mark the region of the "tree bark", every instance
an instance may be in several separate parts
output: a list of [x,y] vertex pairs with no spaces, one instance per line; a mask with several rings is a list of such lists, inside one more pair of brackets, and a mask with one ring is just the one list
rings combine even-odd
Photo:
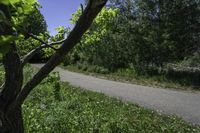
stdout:
[[23,121],[21,111],[21,105],[19,106],[12,106],[13,100],[14,102],[16,98],[22,87],[23,78],[23,74],[22,67],[19,55],[18,55],[16,47],[14,43],[13,43],[10,50],[4,57],[3,62],[5,70],[5,83],[2,92],[0,92],[0,133],[23,133]]
[[14,43],[11,45],[10,51],[4,56],[3,61],[4,66],[5,70],[5,83],[2,92],[0,94],[0,106],[3,108],[8,108],[8,106],[5,106],[11,104],[15,99],[18,94],[21,90],[23,82],[23,75],[22,64],[19,57],[18,52]]
[[2,111],[1,107],[0,109],[0,133],[24,133],[23,120],[22,114],[22,110],[20,106],[19,108],[17,108],[13,109],[8,112]]
[[[11,42],[11,43],[6,45],[10,45],[10,49],[8,53],[3,57],[3,63],[5,70],[5,83],[4,83],[2,91],[0,91],[0,133],[23,133],[24,131],[23,126],[23,122],[21,110],[21,105],[19,106],[13,106],[12,104],[15,100],[18,94],[21,90],[23,82],[23,72],[22,65],[19,54],[18,53],[15,42]],[[0,31],[0,35],[13,35],[13,30],[11,25],[5,23],[4,28],[4,29]],[[1,4],[0,5],[1,12],[2,10],[8,20],[11,20],[11,15],[9,11],[9,7],[5,5]]]

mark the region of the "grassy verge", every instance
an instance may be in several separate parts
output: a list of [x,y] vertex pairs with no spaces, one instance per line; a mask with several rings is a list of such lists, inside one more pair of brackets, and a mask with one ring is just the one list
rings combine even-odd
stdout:
[[191,126],[182,120],[176,117],[172,116],[167,116],[161,115],[151,110],[145,109],[133,104],[128,103],[124,103],[116,99],[108,97],[102,94],[87,91],[77,88],[70,86],[66,83],[61,85],[61,100],[56,100],[54,95],[52,92],[53,88],[51,83],[46,83],[41,85],[34,91],[26,102],[24,106],[24,112],[26,128],[26,133],[47,133],[51,132],[58,133],[67,133],[65,132],[74,133],[87,133],[91,132],[96,133],[122,133],[144,132],[142,133],[151,132],[157,133],[166,132],[178,132],[182,133],[191,132],[200,132],[200,127]]
[[134,72],[134,70],[128,69],[121,69],[117,71],[113,72],[109,72],[107,69],[100,67],[96,66],[82,65],[72,65],[64,66],[62,65],[61,67],[68,70],[85,74],[90,75],[101,78],[106,79],[123,82],[132,83],[140,85],[143,85],[155,87],[159,87],[173,89],[180,90],[195,91],[199,91],[200,89],[200,88],[195,88],[192,86],[185,84],[179,83],[178,81],[167,78],[166,76],[161,74],[159,75],[150,75],[152,76],[146,75],[139,75]]
[[[26,133],[81,133],[136,133],[140,132],[143,133],[149,132],[158,133],[166,132],[165,133],[179,132],[180,133],[200,133],[200,126],[193,126],[185,122],[181,119],[174,116],[168,116],[159,114],[154,111],[139,107],[139,106],[134,104],[126,103],[114,98],[110,98],[102,94],[88,91],[78,88],[73,87],[66,83],[60,83],[59,81],[58,74],[54,73],[44,80],[31,94],[28,98],[23,106],[24,123],[26,131]],[[33,71],[29,66],[26,70],[26,77],[29,79]]]

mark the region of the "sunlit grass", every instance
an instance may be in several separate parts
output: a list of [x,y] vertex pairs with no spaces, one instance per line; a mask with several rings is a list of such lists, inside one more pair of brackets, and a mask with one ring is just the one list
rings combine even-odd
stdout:
[[[196,126],[193,126],[179,118],[172,116],[162,115],[154,111],[137,106],[139,105],[123,102],[117,99],[108,97],[103,94],[87,91],[83,89],[71,86],[67,83],[60,83],[60,89],[57,89],[58,78],[56,73],[52,75],[47,78],[36,88],[34,90],[28,98],[23,106],[24,123],[26,131],[24,132],[28,133],[86,133],[90,132],[95,133],[136,133],[141,132],[145,133],[147,132],[160,133],[164,132],[169,133],[175,132],[184,133],[200,133],[200,127]],[[33,69],[29,67],[26,67],[25,72],[26,78],[29,79],[33,74]],[[59,99],[54,95],[59,95]],[[0,70],[2,73],[2,68]]]

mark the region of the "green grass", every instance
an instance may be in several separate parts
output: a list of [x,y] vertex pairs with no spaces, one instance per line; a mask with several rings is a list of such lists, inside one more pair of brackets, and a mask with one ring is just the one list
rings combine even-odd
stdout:
[[101,78],[106,79],[123,82],[134,83],[134,84],[150,86],[155,87],[159,87],[173,89],[180,90],[195,91],[199,91],[200,89],[198,88],[194,88],[193,86],[180,83],[178,81],[167,78],[165,75],[160,74],[154,75],[152,74],[151,76],[147,75],[139,75],[132,69],[120,69],[114,72],[110,72],[106,69],[101,67],[96,66],[84,65],[71,65],[65,66],[61,65],[62,68],[72,71],[87,74],[85,75],[90,75]]
[[52,90],[54,89],[51,83],[46,82],[38,87],[29,97],[24,106],[24,116],[26,131],[28,133],[51,133],[49,132],[58,133],[121,133],[137,133],[139,132],[144,133],[148,132],[157,133],[164,133],[162,132],[170,133],[174,132],[185,133],[200,132],[200,127],[192,126],[180,119],[176,117],[172,116],[167,116],[159,114],[151,110],[146,109],[142,108],[137,105],[128,103],[123,103],[122,101],[112,98],[110,98],[102,94],[86,91],[82,89],[73,87],[65,83],[61,83],[61,101],[55,100],[54,94]]
[[[27,133],[135,133],[148,133],[200,133],[200,126],[193,126],[187,123],[181,119],[173,116],[162,115],[154,111],[140,107],[138,105],[120,101],[120,100],[113,98],[108,97],[103,94],[87,91],[80,88],[73,87],[66,83],[61,83],[58,85],[59,82],[58,75],[54,73],[47,78],[36,88],[34,90],[25,102],[23,106],[24,125]],[[25,73],[26,71],[26,78],[29,79],[32,75],[33,68],[27,67]]]

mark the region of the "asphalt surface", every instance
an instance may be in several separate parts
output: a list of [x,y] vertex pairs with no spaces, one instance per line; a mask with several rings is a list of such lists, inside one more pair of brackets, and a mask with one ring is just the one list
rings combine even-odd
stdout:
[[[157,88],[150,87],[119,82],[102,79],[78,73],[68,71],[57,67],[57,68],[54,70],[59,72],[61,77],[61,81],[68,82],[72,85],[78,87],[92,91],[103,93],[109,96],[118,98],[122,100],[134,103],[137,103],[138,105],[158,111],[164,114],[171,115],[175,115],[184,119],[184,120],[193,124],[200,125],[200,92],[191,92],[171,90],[167,89]],[[36,64],[33,66],[39,67],[43,66],[42,65],[42,64]]]

